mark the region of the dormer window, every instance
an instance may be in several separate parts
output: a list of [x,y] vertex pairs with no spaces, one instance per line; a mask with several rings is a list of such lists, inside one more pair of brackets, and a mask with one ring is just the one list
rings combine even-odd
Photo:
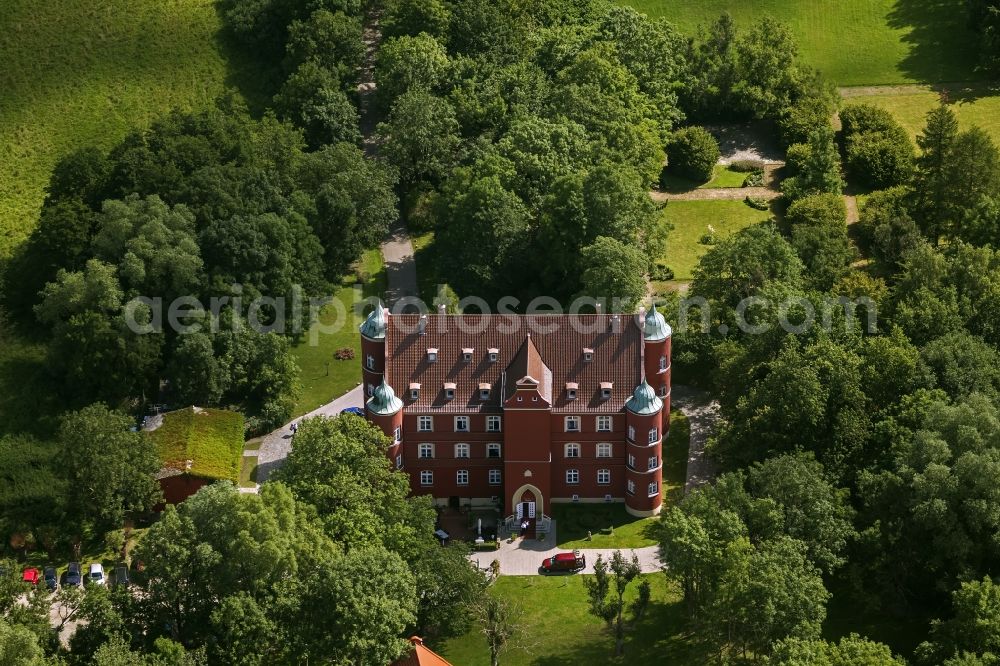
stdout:
[[578,384],[574,382],[566,382],[566,396],[567,400],[574,400],[577,398]]
[[438,353],[438,348],[427,348],[427,361],[432,363],[436,362]]
[[472,361],[473,356],[474,352],[474,348],[462,348],[462,356],[463,362],[467,363]]
[[479,383],[479,395],[481,400],[489,400],[490,396],[490,384],[486,383]]
[[456,384],[452,383],[446,383],[443,385],[445,396],[445,398],[449,400],[454,399],[455,395],[456,388]]
[[498,348],[488,348],[488,357],[490,362],[496,362],[498,359],[499,352]]
[[591,348],[583,348],[583,357],[585,361],[589,362],[593,360],[594,350]]
[[601,399],[609,399],[611,396],[613,385],[611,382],[600,382]]
[[409,386],[410,396],[411,400],[417,400],[419,397],[420,383],[410,383]]

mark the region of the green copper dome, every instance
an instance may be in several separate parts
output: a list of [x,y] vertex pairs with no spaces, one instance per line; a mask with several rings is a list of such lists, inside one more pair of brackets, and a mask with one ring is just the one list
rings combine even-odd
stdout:
[[387,312],[380,300],[374,309],[368,316],[360,327],[361,334],[367,338],[375,340],[384,339],[387,325]]
[[366,405],[369,412],[379,415],[390,415],[396,413],[403,407],[403,403],[395,394],[392,388],[383,380],[380,385],[374,389],[372,397],[368,399]]
[[654,303],[645,318],[643,332],[645,341],[658,342],[667,339],[671,334],[671,328],[666,322],[663,316],[658,312]]
[[644,380],[634,391],[632,396],[627,402],[625,406],[631,412],[638,415],[650,415],[658,413],[663,408],[663,402],[656,394],[653,388]]

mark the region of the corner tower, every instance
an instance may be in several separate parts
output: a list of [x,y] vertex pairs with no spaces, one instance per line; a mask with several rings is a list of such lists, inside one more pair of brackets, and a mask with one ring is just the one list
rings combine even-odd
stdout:
[[397,468],[402,467],[402,436],[403,402],[383,378],[379,385],[374,388],[372,396],[365,402],[366,414],[368,420],[378,426],[391,441],[386,453],[391,461],[395,463]]
[[375,307],[359,328],[361,335],[361,357],[363,384],[366,398],[373,396],[376,387],[383,383],[385,376],[386,351],[385,342],[389,314],[379,300]]
[[670,408],[671,368],[671,328],[666,322],[662,314],[658,312],[654,302],[649,312],[645,315],[643,324],[644,366],[645,381],[652,387],[655,393],[664,402],[664,414],[669,416]]
[[665,436],[666,414],[663,401],[657,396],[653,388],[644,380],[635,390],[625,406],[627,428],[626,451],[626,487],[625,504],[628,514],[643,517],[659,514],[662,506],[662,443]]

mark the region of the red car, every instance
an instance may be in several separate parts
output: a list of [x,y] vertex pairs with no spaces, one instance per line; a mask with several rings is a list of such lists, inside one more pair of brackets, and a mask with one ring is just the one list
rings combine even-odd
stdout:
[[41,578],[41,575],[39,570],[35,568],[28,568],[24,570],[22,581],[29,583],[33,586],[37,586],[37,585]]
[[543,573],[570,572],[577,572],[583,570],[586,566],[586,557],[579,551],[567,552],[559,553],[550,558],[547,558],[542,562],[541,569]]

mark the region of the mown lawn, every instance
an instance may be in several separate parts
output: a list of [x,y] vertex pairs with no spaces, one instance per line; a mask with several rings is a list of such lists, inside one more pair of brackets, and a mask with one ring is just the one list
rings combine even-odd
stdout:
[[[926,123],[926,115],[941,102],[939,93],[929,90],[918,90],[901,94],[853,96],[844,100],[845,104],[863,103],[872,104],[889,110],[913,137],[922,131]],[[1000,95],[976,96],[972,95],[966,100],[954,101],[951,105],[959,120],[961,130],[977,125],[987,131],[996,142],[1000,143]],[[953,100],[957,99],[957,94],[952,96]]]
[[686,34],[695,34],[699,26],[712,22],[724,11],[730,12],[741,26],[747,26],[764,14],[778,18],[789,26],[796,38],[803,61],[819,70],[838,85],[866,85],[922,82],[965,81],[975,79],[976,55],[973,38],[968,29],[964,0],[941,0],[937,2],[918,2],[910,0],[747,0],[739,3],[728,0],[617,0],[651,16],[666,18]]
[[[607,664],[658,664],[667,663],[691,665],[706,663],[706,656],[697,654],[690,641],[680,591],[661,574],[646,574],[652,588],[651,602],[643,619],[628,629],[624,657],[613,657],[614,640],[602,621],[589,614],[583,576],[501,576],[491,591],[517,603],[522,613],[520,623],[525,628],[522,648],[509,651],[500,660],[500,664],[550,666],[603,666]],[[490,662],[488,649],[479,628],[475,627],[467,634],[430,647],[454,664],[464,666],[487,666]],[[631,599],[636,587],[633,583],[626,598]]]
[[736,188],[742,187],[744,181],[749,174],[745,172],[737,172],[724,165],[716,165],[713,176],[708,182],[700,184],[677,176],[667,175],[664,180],[663,189],[670,193],[678,193],[687,192],[695,189]]
[[192,109],[207,106],[225,90],[229,69],[217,37],[221,23],[213,0],[61,0],[52,3],[33,0],[7,0],[0,4],[0,48],[4,61],[0,77],[0,256],[6,255],[33,229],[52,167],[61,156],[83,146],[111,147],[132,129],[146,126],[155,118],[173,108]]
[[[656,518],[637,518],[628,514],[623,503],[583,503],[563,504],[552,504],[552,516],[556,521],[556,534],[559,548],[565,550],[584,548],[636,548],[654,545]],[[587,541],[588,530],[592,535],[592,539]]]
[[674,226],[668,235],[666,252],[660,259],[674,271],[675,280],[691,280],[694,267],[711,246],[700,243],[701,237],[707,233],[709,225],[713,227],[717,238],[721,240],[748,226],[766,221],[773,217],[772,212],[753,209],[742,201],[720,200],[703,201],[669,201],[663,211],[663,218]]
[[[301,370],[300,379],[302,391],[294,411],[295,416],[307,413],[345,393],[361,382],[361,360],[359,326],[363,320],[362,312],[363,304],[359,302],[358,287],[362,297],[384,297],[385,275],[380,249],[367,250],[355,267],[354,273],[347,277],[333,295],[335,301],[323,306],[320,311],[318,321],[302,339],[293,347],[292,352]],[[348,347],[354,351],[355,359],[336,360],[336,350]]]

